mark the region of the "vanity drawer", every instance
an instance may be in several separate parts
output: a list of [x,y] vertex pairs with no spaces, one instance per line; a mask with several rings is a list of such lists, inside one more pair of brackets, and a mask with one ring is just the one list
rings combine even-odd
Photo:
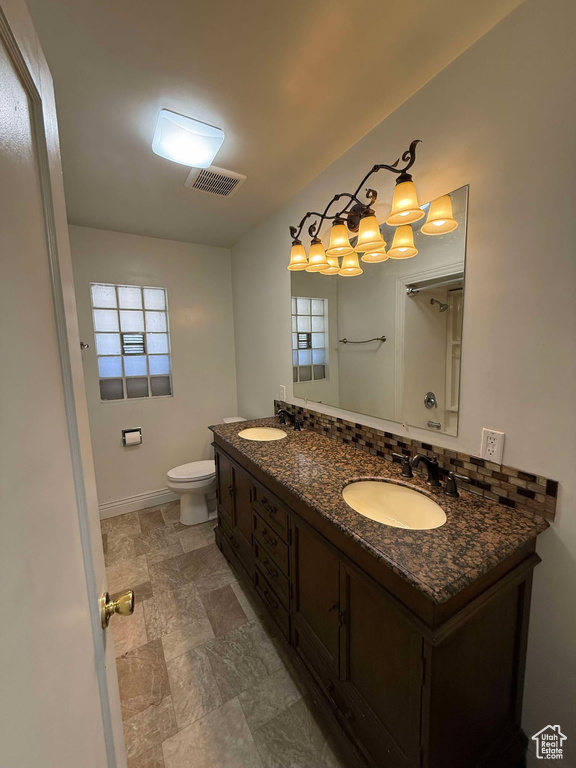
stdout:
[[272,560],[265,549],[260,546],[259,542],[255,538],[254,545],[255,563],[257,567],[273,589],[275,593],[288,609],[289,603],[290,590],[289,581]]
[[285,576],[288,576],[289,570],[289,549],[287,544],[281,539],[277,533],[259,514],[254,513],[254,537],[260,547],[266,551],[275,565],[280,569]]
[[253,508],[287,544],[289,541],[289,514],[272,495],[260,487],[255,485],[253,487]]
[[286,608],[282,604],[267,580],[257,567],[255,574],[255,586],[257,591],[267,608],[270,614],[274,619],[278,625],[284,637],[289,641],[290,631],[289,614]]

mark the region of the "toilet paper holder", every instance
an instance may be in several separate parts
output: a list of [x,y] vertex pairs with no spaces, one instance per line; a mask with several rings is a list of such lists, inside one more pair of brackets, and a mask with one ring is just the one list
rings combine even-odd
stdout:
[[122,442],[124,446],[138,445],[142,444],[142,430],[140,426],[136,428],[122,429]]

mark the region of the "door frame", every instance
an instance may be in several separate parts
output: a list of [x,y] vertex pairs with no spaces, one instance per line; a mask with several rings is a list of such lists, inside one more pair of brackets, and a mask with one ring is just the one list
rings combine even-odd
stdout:
[[2,6],[0,4],[0,41],[5,47],[29,99],[43,211],[43,216],[49,267],[51,289],[68,438],[76,502],[92,634],[94,645],[95,668],[99,692],[108,768],[114,768],[118,766],[105,658],[106,653],[105,636],[100,622],[98,585],[93,555],[86,484],[84,470],[73,373],[72,367],[58,243],[58,233],[55,215],[49,152],[46,137],[43,97],[36,80],[41,80],[43,57],[40,51],[33,51],[40,62],[36,79],[27,60],[26,47],[19,44],[19,36],[12,26]]
[[405,307],[407,299],[407,286],[415,282],[437,278],[448,277],[453,274],[460,271],[464,274],[465,265],[464,261],[459,261],[397,277],[395,283],[395,412],[394,421],[404,423],[404,359],[405,345],[404,341],[405,327]]

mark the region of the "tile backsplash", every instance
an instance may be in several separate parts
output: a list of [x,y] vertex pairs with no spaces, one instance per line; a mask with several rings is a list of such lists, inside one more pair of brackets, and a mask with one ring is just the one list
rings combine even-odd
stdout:
[[348,444],[373,455],[392,459],[392,453],[412,456],[418,453],[437,456],[441,473],[445,475],[451,471],[467,477],[466,489],[507,506],[522,511],[539,514],[551,521],[555,516],[558,488],[558,482],[541,476],[503,465],[498,465],[470,455],[373,428],[281,401],[275,400],[275,411],[282,407],[303,420],[304,427],[344,444]]

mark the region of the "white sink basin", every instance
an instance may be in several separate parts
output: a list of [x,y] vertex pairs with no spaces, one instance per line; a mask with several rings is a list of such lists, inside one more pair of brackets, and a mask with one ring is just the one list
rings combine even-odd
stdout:
[[248,428],[241,431],[237,434],[243,439],[257,441],[270,441],[279,440],[287,436],[287,433],[283,430],[270,427],[256,427],[252,428]]
[[434,529],[443,525],[447,518],[442,508],[427,496],[419,492],[403,486],[383,481],[359,481],[350,484],[345,487],[342,493],[344,499],[347,504],[360,514],[368,518],[392,527],[416,530]]

